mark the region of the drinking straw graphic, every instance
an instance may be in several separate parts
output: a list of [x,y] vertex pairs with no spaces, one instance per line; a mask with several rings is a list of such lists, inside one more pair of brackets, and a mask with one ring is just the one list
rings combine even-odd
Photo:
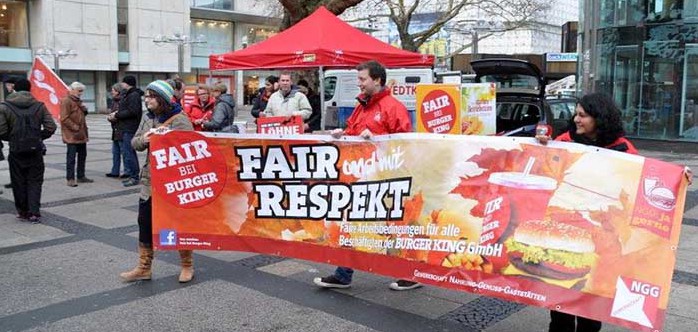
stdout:
[[532,169],[534,162],[535,164],[535,159],[534,157],[530,157],[528,160],[528,161],[523,172],[524,174],[524,176],[528,176]]

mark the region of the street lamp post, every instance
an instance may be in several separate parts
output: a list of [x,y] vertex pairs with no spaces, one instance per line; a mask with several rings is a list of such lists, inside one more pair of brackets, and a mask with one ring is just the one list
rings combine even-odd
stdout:
[[153,42],[159,45],[166,44],[176,44],[178,53],[178,73],[181,78],[184,70],[184,48],[186,45],[199,44],[206,44],[207,42],[202,34],[194,39],[191,39],[190,36],[179,33],[175,33],[170,36],[158,35],[154,38]]
[[35,55],[49,57],[53,57],[54,63],[54,71],[59,78],[60,76],[60,59],[65,58],[71,58],[76,56],[79,54],[74,50],[70,49],[64,50],[56,50],[47,46],[46,48],[41,48],[35,51]]

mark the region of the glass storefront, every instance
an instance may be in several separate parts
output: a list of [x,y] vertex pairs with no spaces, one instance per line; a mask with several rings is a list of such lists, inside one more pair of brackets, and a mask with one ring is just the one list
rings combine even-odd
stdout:
[[200,56],[207,57],[211,54],[216,54],[229,52],[233,50],[233,23],[224,21],[220,21],[197,19],[192,19],[191,26],[191,36],[194,38],[201,36],[206,40],[206,44],[192,44],[192,56]]
[[29,48],[28,20],[27,19],[27,2],[23,1],[0,1],[0,47]]
[[601,0],[601,15],[586,24],[595,24],[596,45],[592,49],[592,59],[595,63],[593,75],[593,90],[609,92],[623,112],[624,127],[629,136],[658,139],[698,141],[698,6],[692,1],[666,0]]
[[197,7],[210,9],[227,10],[233,10],[233,0],[190,0],[191,7]]

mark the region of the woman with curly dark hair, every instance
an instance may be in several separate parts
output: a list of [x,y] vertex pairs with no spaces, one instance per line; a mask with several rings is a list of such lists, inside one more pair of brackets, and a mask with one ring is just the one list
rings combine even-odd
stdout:
[[[593,93],[583,97],[578,101],[573,120],[568,131],[557,137],[556,141],[572,142],[600,147],[633,154],[639,154],[631,142],[624,137],[624,132],[621,120],[621,113],[611,98],[601,93]],[[549,327],[549,332],[596,332],[601,330],[602,322],[557,311],[550,311],[551,321]],[[537,140],[544,144],[551,138],[546,135],[536,135]]]
[[[600,147],[633,154],[637,154],[638,152],[631,142],[624,137],[625,135],[622,124],[620,111],[610,97],[600,93],[593,93],[584,96],[578,102],[572,122],[568,131],[562,134],[555,139],[557,141],[572,142]],[[544,145],[551,138],[548,136],[540,135],[535,137]]]

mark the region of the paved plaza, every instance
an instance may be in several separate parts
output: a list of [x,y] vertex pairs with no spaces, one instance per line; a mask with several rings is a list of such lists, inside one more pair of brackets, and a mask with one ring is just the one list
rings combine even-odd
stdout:
[[[357,272],[353,286],[346,290],[323,290],[312,285],[312,278],[329,274],[335,267],[312,262],[240,252],[195,252],[195,280],[187,284],[178,284],[179,258],[176,252],[156,252],[152,282],[121,283],[119,273],[132,268],[136,262],[138,188],[124,188],[118,180],[104,177],[111,167],[111,128],[103,115],[89,115],[88,120],[91,138],[88,145],[87,176],[95,180],[93,184],[81,184],[76,188],[67,188],[65,178],[65,147],[58,132],[47,143],[46,170],[43,195],[42,224],[23,223],[16,219],[11,191],[5,188],[0,201],[0,331],[364,331],[546,331],[549,317],[546,310],[430,286],[411,291],[397,292],[388,289],[390,278]],[[695,331],[698,321],[698,184],[694,184],[689,190],[665,331]],[[640,145],[642,155],[691,166],[698,171],[698,145],[665,145],[652,142]],[[0,162],[0,184],[9,183],[8,162]],[[626,331],[607,323],[602,331]]]

